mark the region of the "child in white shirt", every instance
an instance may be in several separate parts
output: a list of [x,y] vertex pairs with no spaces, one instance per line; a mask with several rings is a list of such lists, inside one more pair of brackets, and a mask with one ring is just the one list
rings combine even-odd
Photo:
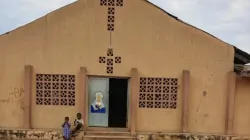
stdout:
[[84,122],[85,121],[83,121],[81,113],[77,113],[77,119],[75,119],[74,124],[75,127],[72,131],[72,135],[73,135],[80,130],[81,130],[82,126],[83,128]]

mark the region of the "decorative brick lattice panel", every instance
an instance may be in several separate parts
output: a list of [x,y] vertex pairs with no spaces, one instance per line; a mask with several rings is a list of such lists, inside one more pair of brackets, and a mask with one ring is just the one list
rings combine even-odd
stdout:
[[107,24],[107,30],[111,32],[115,30],[115,7],[122,7],[123,5],[123,0],[100,0],[100,5],[102,6],[106,6],[108,7],[108,11]]
[[121,57],[115,57],[115,63],[121,63]]
[[116,0],[116,6],[123,6],[123,0]]
[[113,56],[113,49],[109,48],[111,49],[107,49],[107,56]]
[[146,78],[142,77],[141,79],[140,77],[140,84],[139,103],[139,107],[142,108],[163,108],[176,109],[177,107],[177,103],[178,83],[178,79],[176,78]]
[[[112,33],[115,29],[115,21],[116,17],[115,16],[115,12],[117,7],[122,7],[124,4],[124,0],[100,0],[100,5],[103,6],[107,7],[107,29],[110,33],[110,48],[112,45]],[[119,56],[114,56],[114,54],[113,49],[108,49],[105,58],[104,56],[100,56],[99,59],[99,63],[105,63],[106,65],[106,73],[110,74],[114,73],[114,64],[120,64],[122,62],[122,58]]]
[[122,62],[122,58],[119,56],[114,57],[114,54],[113,49],[109,48],[108,50],[107,48],[107,52],[106,57],[102,56],[99,57],[99,63],[105,63],[106,65],[106,73],[111,74],[113,73],[114,69],[114,67],[113,69],[114,64],[120,64]]
[[36,77],[36,104],[39,105],[63,105],[74,106],[75,104],[75,76],[73,75],[61,75],[43,74],[37,74]]

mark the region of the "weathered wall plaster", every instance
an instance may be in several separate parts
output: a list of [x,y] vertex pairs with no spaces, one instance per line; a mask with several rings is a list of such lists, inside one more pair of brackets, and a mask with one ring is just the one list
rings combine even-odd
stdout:
[[[248,136],[236,136],[216,135],[210,135],[192,134],[188,134],[174,133],[176,134],[171,133],[167,134],[169,133],[147,134],[142,134],[138,133],[135,137],[138,140],[250,140],[250,137]],[[0,139],[7,140],[7,139],[26,140],[62,140],[62,135],[61,131],[37,130],[0,130]],[[82,137],[79,137],[75,140],[82,140]]]

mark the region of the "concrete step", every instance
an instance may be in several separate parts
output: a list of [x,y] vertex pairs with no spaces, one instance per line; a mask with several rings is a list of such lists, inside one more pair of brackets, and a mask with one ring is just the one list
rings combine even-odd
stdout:
[[104,136],[102,135],[109,136],[131,136],[131,133],[129,132],[122,132],[108,131],[85,131],[84,135],[88,135],[86,136],[90,135],[91,137],[91,135]]
[[86,139],[84,138],[89,138],[104,139],[134,139],[137,137],[129,136],[108,136],[102,135],[104,136],[96,135],[84,135],[83,138]]

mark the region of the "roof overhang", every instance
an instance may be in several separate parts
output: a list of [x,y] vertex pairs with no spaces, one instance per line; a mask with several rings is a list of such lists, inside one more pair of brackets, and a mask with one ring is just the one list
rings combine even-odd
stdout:
[[234,62],[234,70],[238,76],[243,77],[250,77],[250,67],[249,65],[245,65],[249,63],[250,63],[250,55],[247,53],[239,49],[234,46],[235,51]]
[[239,49],[234,46],[235,52],[234,60],[234,64],[243,64],[244,65],[250,63],[250,55],[247,53]]

